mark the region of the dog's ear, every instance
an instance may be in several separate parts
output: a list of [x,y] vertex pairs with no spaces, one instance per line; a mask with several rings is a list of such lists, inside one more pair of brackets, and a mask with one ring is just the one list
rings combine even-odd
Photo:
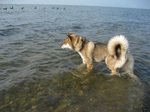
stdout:
[[67,35],[68,37],[72,35],[71,33],[67,33]]
[[67,35],[72,42],[74,38],[71,33],[68,33]]

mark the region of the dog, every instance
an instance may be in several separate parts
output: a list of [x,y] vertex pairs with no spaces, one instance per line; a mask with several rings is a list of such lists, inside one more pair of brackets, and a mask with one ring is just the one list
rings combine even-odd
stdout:
[[103,43],[88,41],[86,38],[79,35],[68,33],[66,38],[64,42],[61,44],[61,48],[63,49],[67,48],[75,51],[78,52],[82,59],[84,65],[85,63],[86,65],[89,70],[93,68],[93,62],[100,62],[103,60],[105,60],[105,62],[108,67],[111,71],[112,74],[114,75],[119,73],[118,70],[119,68],[123,68],[124,71],[128,73],[133,73],[134,60],[131,54],[130,55],[129,46],[128,40],[124,37],[126,36],[121,35],[115,36],[111,38],[108,42],[109,43]]

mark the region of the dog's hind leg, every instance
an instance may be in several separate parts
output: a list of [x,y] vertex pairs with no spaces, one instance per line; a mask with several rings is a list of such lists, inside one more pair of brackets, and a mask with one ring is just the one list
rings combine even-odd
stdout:
[[128,58],[126,62],[123,67],[122,67],[125,72],[133,74],[134,63],[134,59],[133,59],[132,55],[128,54]]
[[118,75],[117,68],[115,68],[114,64],[115,66],[116,59],[112,56],[110,55],[105,58],[105,62],[108,67],[111,71],[111,75]]
[[111,75],[114,75],[121,76],[119,72],[118,73],[117,69],[111,69]]

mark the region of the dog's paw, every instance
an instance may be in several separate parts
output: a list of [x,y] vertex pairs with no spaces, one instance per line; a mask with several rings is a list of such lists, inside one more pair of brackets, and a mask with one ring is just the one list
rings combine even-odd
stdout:
[[117,76],[121,77],[121,74],[120,73],[116,73]]
[[88,64],[87,67],[89,70],[93,69],[93,65],[92,64]]
[[115,75],[120,77],[121,75],[121,74],[117,72],[118,73],[110,73],[110,76],[114,76]]

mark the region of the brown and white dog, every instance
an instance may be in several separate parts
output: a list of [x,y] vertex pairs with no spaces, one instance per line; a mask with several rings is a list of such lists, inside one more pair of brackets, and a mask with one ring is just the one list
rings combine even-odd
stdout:
[[83,37],[75,34],[71,34],[69,33],[66,38],[64,42],[62,43],[61,48],[68,48],[77,52],[78,52],[81,57],[83,61],[83,64],[86,64],[88,69],[92,69],[93,67],[93,62],[100,62],[105,59],[106,64],[110,70],[111,70],[112,74],[118,74],[117,70],[118,68],[122,68],[128,73],[133,73],[134,60],[128,49],[129,44],[128,43],[127,39],[122,35],[116,36],[112,38],[107,42],[109,43],[95,43],[91,41],[85,40],[87,39]]

